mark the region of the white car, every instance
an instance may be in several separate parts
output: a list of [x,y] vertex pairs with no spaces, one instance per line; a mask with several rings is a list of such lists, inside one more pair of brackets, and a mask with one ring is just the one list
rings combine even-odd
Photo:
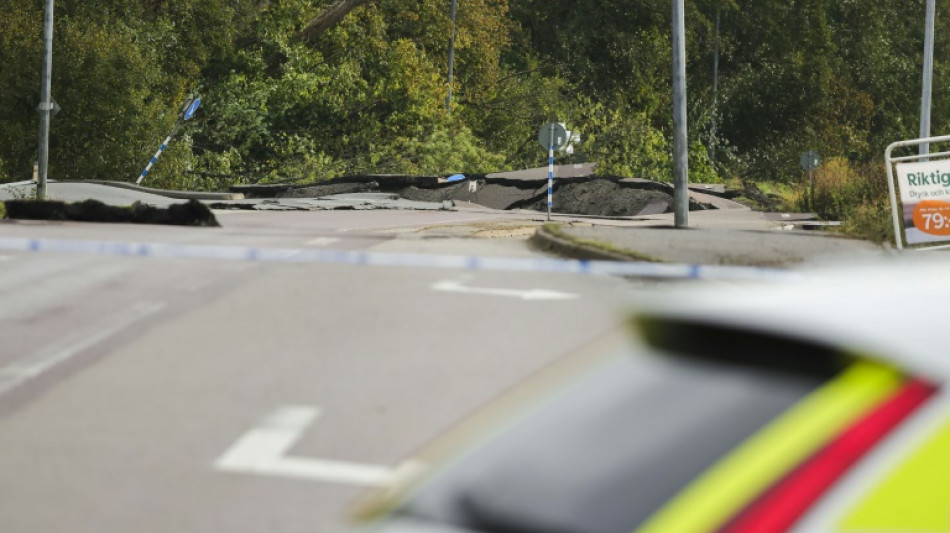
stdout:
[[690,287],[634,314],[634,341],[593,346],[540,375],[416,457],[418,475],[374,496],[362,507],[367,530],[380,533],[507,533],[918,532],[950,531],[950,354],[950,262],[932,254],[929,260],[898,259],[884,264],[801,274],[801,279],[765,284]]

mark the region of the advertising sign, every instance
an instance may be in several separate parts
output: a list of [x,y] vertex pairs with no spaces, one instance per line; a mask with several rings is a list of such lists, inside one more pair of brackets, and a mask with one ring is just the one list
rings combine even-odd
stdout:
[[950,242],[950,160],[913,163],[899,163],[895,165],[896,177],[902,205],[902,213],[907,244]]

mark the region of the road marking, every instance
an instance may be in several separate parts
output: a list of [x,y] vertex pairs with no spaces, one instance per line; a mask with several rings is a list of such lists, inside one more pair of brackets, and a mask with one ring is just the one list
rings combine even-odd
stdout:
[[0,262],[8,262],[13,260],[14,258],[13,256],[5,255],[0,255]]
[[375,486],[388,486],[412,467],[396,469],[373,465],[291,456],[286,454],[302,436],[305,431],[322,414],[318,408],[306,406],[285,406],[278,409],[264,420],[261,425],[247,432],[214,462],[215,469],[222,471],[303,479],[334,483]]
[[486,295],[518,298],[527,301],[571,300],[579,298],[578,294],[565,293],[540,289],[521,290],[513,289],[487,288],[468,287],[464,286],[462,282],[453,280],[444,280],[435,283],[431,286],[432,290],[443,292],[448,292],[464,294]]
[[327,246],[335,243],[340,241],[340,239],[332,237],[318,237],[320,238],[315,238],[306,242],[305,245],[310,246]]
[[7,365],[0,368],[0,395],[7,393],[26,382],[37,377],[88,349],[112,337],[133,324],[157,313],[163,309],[166,304],[162,302],[145,302],[136,305],[118,315],[114,316],[105,322],[107,325],[96,333],[75,343],[69,343],[66,347],[55,348],[36,357],[14,361]]

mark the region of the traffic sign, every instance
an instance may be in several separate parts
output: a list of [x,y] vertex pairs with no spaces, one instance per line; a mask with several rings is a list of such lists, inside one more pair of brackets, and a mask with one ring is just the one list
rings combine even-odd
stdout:
[[566,144],[568,137],[566,130],[562,124],[555,123],[543,125],[539,131],[538,139],[543,148],[548,149],[553,145],[554,149],[560,149]]
[[194,114],[198,108],[201,102],[201,98],[196,98],[188,107],[185,112],[183,118],[186,121],[193,117]]
[[800,158],[800,163],[803,170],[810,171],[815,169],[819,167],[821,163],[820,155],[815,151],[809,151],[802,154]]

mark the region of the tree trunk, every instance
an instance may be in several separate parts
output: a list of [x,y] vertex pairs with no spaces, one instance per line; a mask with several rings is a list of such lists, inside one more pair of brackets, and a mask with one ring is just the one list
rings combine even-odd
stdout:
[[365,4],[377,1],[378,0],[338,0],[321,12],[317,17],[310,21],[306,27],[300,32],[299,37],[303,42],[310,42],[321,34],[344,18],[350,11]]

